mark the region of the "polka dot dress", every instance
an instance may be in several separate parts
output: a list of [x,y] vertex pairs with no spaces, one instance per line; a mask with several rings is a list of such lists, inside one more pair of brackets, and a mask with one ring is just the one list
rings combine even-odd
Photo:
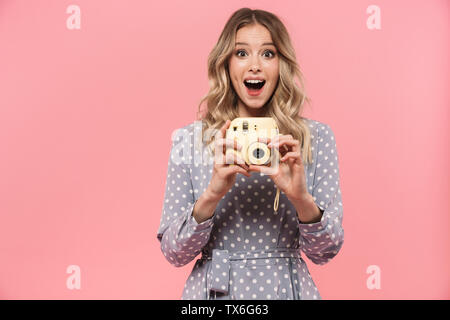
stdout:
[[258,172],[251,172],[251,178],[238,174],[234,185],[218,204],[212,218],[198,224],[192,215],[194,204],[207,187],[212,175],[213,157],[201,142],[201,121],[196,121],[176,131],[172,137],[173,142],[169,159],[163,209],[157,236],[161,243],[161,250],[168,261],[179,268],[199,256],[182,292],[182,299],[322,299],[302,257],[301,252],[315,264],[325,264],[337,254],[343,244],[344,232],[342,227],[343,209],[339,180],[338,158],[333,130],[324,123],[305,118],[311,130],[313,163],[304,167],[308,190],[322,214],[321,222],[306,224],[301,223],[294,207],[282,191],[280,195],[278,211],[272,210],[277,188],[270,177]]

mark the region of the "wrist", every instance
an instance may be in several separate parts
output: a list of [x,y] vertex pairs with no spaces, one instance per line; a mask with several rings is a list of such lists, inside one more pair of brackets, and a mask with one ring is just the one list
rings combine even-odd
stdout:
[[296,209],[298,217],[301,223],[315,223],[320,221],[322,217],[322,212],[315,203],[314,199],[312,195],[308,193],[308,194],[304,195],[301,197],[291,201]]
[[205,191],[202,195],[206,201],[213,202],[219,202],[223,197],[224,196],[213,192],[210,188],[209,185],[205,190]]
[[197,222],[197,223],[201,223],[211,218],[218,203],[221,199],[221,197],[214,195],[208,187],[199,198],[196,203],[193,209],[192,215]]
[[298,196],[292,196],[286,195],[289,200],[293,203],[301,204],[302,203],[310,203],[311,201],[313,202],[314,200],[311,194],[307,192]]

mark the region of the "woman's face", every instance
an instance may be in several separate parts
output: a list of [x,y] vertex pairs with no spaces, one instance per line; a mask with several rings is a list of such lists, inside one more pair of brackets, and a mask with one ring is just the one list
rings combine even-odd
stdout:
[[[257,24],[255,25],[248,25],[238,30],[236,36],[235,50],[229,59],[229,67],[230,77],[234,88],[238,96],[238,108],[240,117],[255,117],[264,115],[262,108],[270,98],[277,85],[279,76],[279,63],[278,54],[272,40],[270,32],[263,25]],[[261,80],[257,82],[255,80]]]

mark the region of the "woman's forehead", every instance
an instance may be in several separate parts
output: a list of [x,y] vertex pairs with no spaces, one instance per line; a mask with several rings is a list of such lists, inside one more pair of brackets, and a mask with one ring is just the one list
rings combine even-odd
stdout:
[[235,44],[237,45],[241,44],[242,45],[246,45],[257,44],[262,45],[269,44],[273,44],[271,35],[268,29],[261,25],[257,24],[258,25],[251,25],[240,28],[237,32],[236,37]]

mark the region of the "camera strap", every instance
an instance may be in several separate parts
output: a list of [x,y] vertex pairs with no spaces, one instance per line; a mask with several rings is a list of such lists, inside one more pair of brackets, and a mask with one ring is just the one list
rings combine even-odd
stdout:
[[274,211],[277,211],[279,202],[280,190],[278,187],[277,190],[274,202]]

